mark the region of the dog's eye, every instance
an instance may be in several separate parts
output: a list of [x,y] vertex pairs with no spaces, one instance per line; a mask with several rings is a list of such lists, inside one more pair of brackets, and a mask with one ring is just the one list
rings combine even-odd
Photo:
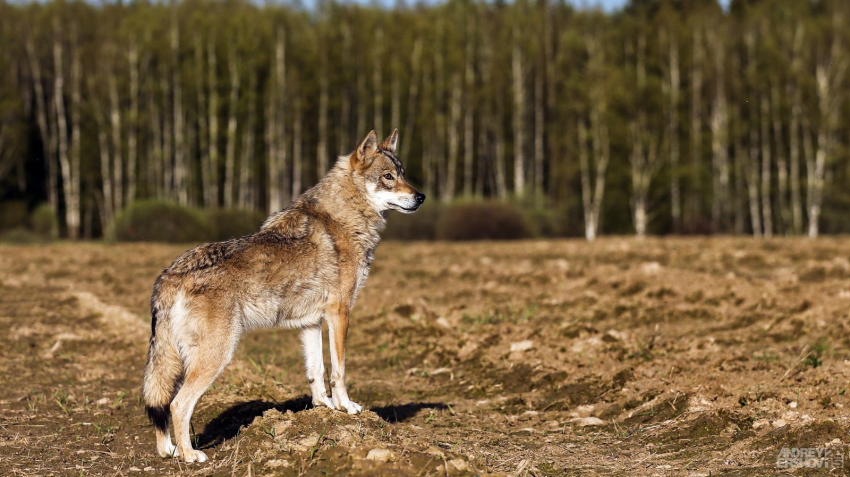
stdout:
[[386,180],[390,181],[394,179],[393,175],[391,173],[387,173],[383,176]]

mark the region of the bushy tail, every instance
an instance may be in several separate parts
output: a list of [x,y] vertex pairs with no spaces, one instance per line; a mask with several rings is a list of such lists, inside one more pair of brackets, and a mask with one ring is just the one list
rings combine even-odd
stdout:
[[171,417],[170,412],[170,404],[176,392],[183,377],[184,370],[182,360],[170,337],[166,326],[161,326],[165,320],[158,320],[159,316],[163,309],[157,301],[156,292],[152,300],[152,332],[143,385],[143,397],[147,415],[155,427],[163,432],[167,431]]

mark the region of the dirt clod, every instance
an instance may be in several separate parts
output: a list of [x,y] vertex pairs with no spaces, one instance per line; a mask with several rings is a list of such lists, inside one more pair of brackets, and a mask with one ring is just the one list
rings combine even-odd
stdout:
[[365,459],[372,460],[383,462],[387,462],[393,459],[394,455],[390,450],[381,448],[370,449]]

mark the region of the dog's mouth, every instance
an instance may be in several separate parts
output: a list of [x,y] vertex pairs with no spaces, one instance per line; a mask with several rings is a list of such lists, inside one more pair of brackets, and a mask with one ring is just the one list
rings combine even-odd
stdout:
[[405,212],[411,213],[417,211],[420,206],[421,205],[417,205],[409,208],[408,207],[404,207],[398,204],[394,203],[387,204],[395,207],[399,210]]

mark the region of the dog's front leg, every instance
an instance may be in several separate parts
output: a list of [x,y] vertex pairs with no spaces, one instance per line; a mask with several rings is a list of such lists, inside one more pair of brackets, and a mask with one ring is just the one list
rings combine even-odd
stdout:
[[362,411],[362,406],[350,400],[347,392],[345,380],[345,357],[349,315],[350,307],[340,304],[331,305],[325,314],[328,324],[328,330],[330,345],[330,352],[332,369],[331,376],[332,400],[337,409],[343,409],[350,414],[356,414]]
[[325,406],[332,409],[336,408],[331,400],[328,396],[325,384],[325,373],[323,352],[322,325],[320,321],[318,325],[305,328],[302,330],[301,335],[305,359],[306,375],[311,388],[312,400],[313,406]]

